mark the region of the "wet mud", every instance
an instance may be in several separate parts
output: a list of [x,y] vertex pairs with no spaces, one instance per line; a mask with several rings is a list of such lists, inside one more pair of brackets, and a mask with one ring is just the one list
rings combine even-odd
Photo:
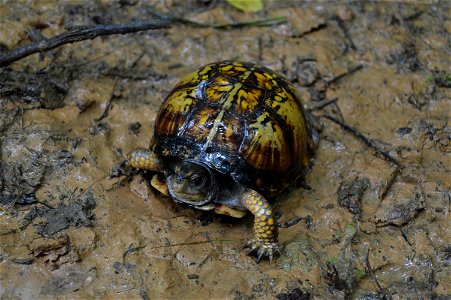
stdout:
[[[450,171],[450,5],[445,1],[417,4],[394,2],[354,2],[347,4],[266,1],[263,12],[245,13],[222,1],[104,1],[28,2],[8,1],[0,5],[0,46],[1,52],[50,37],[76,26],[126,22],[163,13],[185,19],[169,28],[132,34],[107,36],[67,45],[23,59],[0,69],[0,295],[1,299],[69,299],[80,298],[149,299],[155,298],[300,299],[447,299],[451,296]],[[275,205],[283,254],[274,261],[257,263],[240,248],[252,235],[252,218],[236,219],[200,212],[174,203],[153,191],[148,182],[151,175],[130,169],[123,156],[135,147],[147,147],[151,139],[156,111],[166,95],[181,77],[202,65],[227,58],[260,63],[286,76],[297,88],[321,137],[311,169],[306,173],[305,183],[278,198]],[[249,26],[257,19],[284,16],[287,21],[269,26]],[[210,26],[246,22],[247,26]]]

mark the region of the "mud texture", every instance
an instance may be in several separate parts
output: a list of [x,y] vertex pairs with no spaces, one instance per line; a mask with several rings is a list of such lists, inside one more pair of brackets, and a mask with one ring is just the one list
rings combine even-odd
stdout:
[[[168,14],[204,24],[229,24],[285,15],[286,23],[263,27],[249,26],[219,29],[184,22],[167,29],[104,37],[63,46],[45,53],[33,55],[0,70],[0,299],[83,299],[92,298],[137,299],[171,298],[284,299],[447,299],[451,296],[450,169],[451,138],[450,115],[450,41],[451,27],[449,2],[410,4],[395,2],[352,2],[345,4],[293,1],[265,1],[264,12],[242,13],[224,1],[98,1],[7,1],[0,5],[0,47],[2,51],[54,36],[74,26],[128,22],[135,19],[151,18],[154,13]],[[275,207],[279,223],[282,254],[274,263],[264,261],[258,264],[239,249],[252,235],[252,217],[239,220],[202,213],[173,203],[149,188],[149,174],[134,172],[124,161],[124,154],[136,147],[146,147],[150,141],[158,107],[175,83],[184,75],[202,65],[227,58],[260,63],[286,76],[297,88],[322,138],[304,184],[279,197]]]

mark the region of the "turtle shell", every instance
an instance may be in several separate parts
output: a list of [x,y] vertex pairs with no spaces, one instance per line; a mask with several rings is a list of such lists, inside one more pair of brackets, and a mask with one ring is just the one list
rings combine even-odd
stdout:
[[157,115],[151,149],[164,157],[176,157],[198,161],[219,172],[230,176],[236,181],[265,194],[272,194],[284,189],[297,179],[308,163],[312,154],[313,144],[310,130],[305,118],[302,104],[292,84],[282,77],[269,69],[252,63],[224,61],[203,66],[185,77],[177,84],[164,101]]

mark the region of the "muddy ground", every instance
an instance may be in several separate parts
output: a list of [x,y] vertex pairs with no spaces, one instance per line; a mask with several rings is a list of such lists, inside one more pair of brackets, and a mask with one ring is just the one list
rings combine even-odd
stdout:
[[[347,4],[266,1],[263,12],[245,13],[222,1],[120,1],[2,1],[0,8],[0,48],[1,52],[57,35],[74,26],[129,22],[134,19],[151,18],[154,13],[168,14],[207,25],[232,24],[285,15],[286,23],[218,29],[209,26],[175,23],[172,28],[103,37],[60,47],[45,53],[32,55],[0,70],[0,299],[143,298],[319,299],[449,299],[451,294],[450,173],[450,5],[446,1],[420,4],[359,2]],[[304,188],[294,188],[275,203],[280,229],[281,256],[270,264],[267,260],[258,264],[239,249],[252,235],[252,218],[237,220],[198,212],[156,195],[148,186],[148,174],[134,172],[124,162],[124,154],[136,146],[148,146],[158,106],[180,77],[204,64],[225,59],[236,59],[260,63],[282,74],[294,83],[306,105],[317,119],[321,140]]]

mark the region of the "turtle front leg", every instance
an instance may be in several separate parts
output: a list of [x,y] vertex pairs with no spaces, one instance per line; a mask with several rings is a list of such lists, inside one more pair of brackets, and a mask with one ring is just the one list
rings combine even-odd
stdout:
[[248,255],[256,251],[257,259],[258,264],[263,257],[268,257],[271,261],[275,253],[280,254],[280,250],[278,244],[278,229],[276,220],[275,220],[272,208],[266,199],[256,191],[250,189],[246,189],[241,196],[242,203],[254,216],[254,238],[246,243],[243,248],[248,248]]
[[162,171],[163,169],[162,163],[159,158],[154,152],[147,149],[140,148],[135,149],[127,155],[127,160],[130,165],[135,168],[147,170],[157,171]]

